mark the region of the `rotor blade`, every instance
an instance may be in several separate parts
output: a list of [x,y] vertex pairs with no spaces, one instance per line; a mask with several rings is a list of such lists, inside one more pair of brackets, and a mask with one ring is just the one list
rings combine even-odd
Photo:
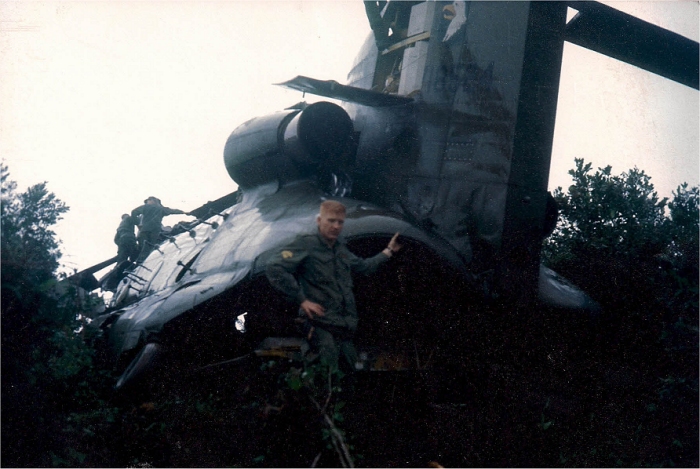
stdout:
[[584,1],[570,1],[566,4],[579,12],[566,26],[565,39],[570,42],[641,68],[693,88],[699,89],[699,59],[700,51],[698,43],[675,33],[599,3]]
[[414,101],[408,97],[386,94],[341,84],[335,81],[331,80],[324,81],[303,76],[298,76],[293,79],[288,81],[275,84],[278,85],[304,92],[326,97],[360,104],[375,107],[392,106],[406,104]]
[[116,262],[117,256],[111,258],[94,265],[88,268],[74,274],[68,277],[67,276],[67,280],[72,280],[70,279],[78,278],[81,276],[85,276],[93,274],[112,264]]
[[60,281],[63,282],[67,282],[78,286],[88,291],[92,291],[98,287],[99,283],[94,276],[94,273],[115,263],[117,259],[117,255],[113,257],[74,274]]

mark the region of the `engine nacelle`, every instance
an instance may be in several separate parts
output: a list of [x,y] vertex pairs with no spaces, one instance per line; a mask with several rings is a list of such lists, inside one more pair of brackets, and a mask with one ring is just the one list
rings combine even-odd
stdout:
[[318,102],[308,106],[303,110],[291,110],[249,120],[234,130],[229,137],[224,148],[224,161],[230,177],[243,189],[252,187],[276,180],[289,181],[312,176],[322,168],[331,169],[335,166],[341,166],[350,147],[354,130],[352,121],[346,112],[340,106],[327,102]]

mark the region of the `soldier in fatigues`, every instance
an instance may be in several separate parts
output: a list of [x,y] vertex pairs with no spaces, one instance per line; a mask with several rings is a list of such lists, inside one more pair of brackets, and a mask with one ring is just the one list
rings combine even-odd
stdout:
[[299,236],[289,245],[279,250],[268,264],[266,272],[268,279],[273,286],[300,304],[299,315],[307,319],[305,332],[311,351],[319,354],[321,359],[334,369],[339,367],[339,357],[343,356],[342,368],[351,371],[355,369],[357,354],[352,340],[358,324],[358,318],[353,291],[351,272],[371,274],[402,247],[397,241],[397,232],[384,250],[371,258],[363,259],[350,252],[340,236],[345,218],[345,206],[335,201],[324,201],[317,217],[318,233]]
[[127,214],[123,214],[115,235],[114,240],[118,247],[117,260],[117,265],[126,260],[135,261],[138,254],[138,251],[136,237],[134,233],[135,223],[132,217]]
[[187,214],[183,210],[169,208],[161,205],[161,201],[156,197],[151,196],[144,200],[144,204],[132,210],[131,215],[134,220],[139,220],[138,227],[139,227],[138,238],[140,253],[136,262],[143,262],[154,248],[157,245],[161,230],[161,223],[164,216],[174,214]]

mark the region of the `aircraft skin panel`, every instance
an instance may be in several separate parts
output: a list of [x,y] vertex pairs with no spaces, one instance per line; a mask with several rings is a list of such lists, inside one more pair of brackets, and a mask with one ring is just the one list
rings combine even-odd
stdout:
[[466,21],[462,22],[460,28],[448,37],[447,32],[458,17],[447,19],[442,11],[451,2],[439,2],[434,23],[428,51],[429,61],[426,65],[421,95],[425,102],[451,110],[490,117],[490,106],[495,105],[497,109],[506,106],[512,115],[516,112],[522,64],[517,59],[523,55],[526,31],[526,22],[529,2],[457,2],[464,5]]
[[549,305],[562,308],[569,308],[587,310],[591,312],[595,315],[601,312],[601,307],[584,292],[559,275],[554,271],[540,264],[539,286],[538,295],[539,299]]
[[149,314],[141,314],[138,321],[134,323],[134,328],[140,328],[152,332],[159,332],[166,323],[197,305],[214,297],[242,280],[248,273],[242,270],[234,270],[230,272],[224,272],[207,276],[201,279],[201,281],[183,289],[167,294],[165,300]]
[[[150,275],[151,280],[148,286],[147,290],[152,292],[156,291],[160,291],[173,285],[177,276],[182,269],[177,263],[184,259],[188,258],[200,248],[197,244],[196,238],[191,237],[188,233],[184,233],[179,236],[174,238],[173,242],[167,241],[159,246],[159,251],[154,251],[155,255],[152,254],[150,259],[148,259],[143,263],[146,267],[159,274],[155,275],[151,272],[147,274],[144,268],[138,269],[133,273],[147,277]],[[194,230],[202,240],[207,224]]]
[[422,94],[430,105],[449,108],[448,122],[434,133],[433,137],[444,142],[438,153],[426,157],[433,161],[439,181],[433,191],[435,215],[430,219],[445,238],[463,250],[470,248],[478,264],[488,264],[501,248],[506,199],[509,189],[516,120],[522,84],[522,72],[530,4],[526,2],[465,2],[463,7],[466,19],[456,31],[451,27],[458,15],[449,20],[440,17],[434,26],[430,45],[438,50],[430,56],[433,60],[423,84]]
[[[414,15],[421,24],[431,25],[424,70],[404,69],[400,81],[410,79],[405,73],[423,73],[420,93],[414,96],[415,102],[403,108],[371,109],[356,105],[346,106],[360,134],[356,168],[353,173],[354,189],[362,198],[406,213],[418,226],[427,227],[458,250],[466,261],[481,257],[484,264],[497,253],[501,245],[507,195],[512,186],[511,174],[518,110],[523,86],[522,75],[531,7],[529,2],[437,2],[432,10],[421,5],[415,5],[433,15],[433,19]],[[368,61],[357,60],[350,79],[360,83],[360,75],[371,68]],[[538,184],[544,200],[545,190]]]
[[378,54],[378,50],[374,40],[374,36],[371,32],[367,37],[361,49],[356,57],[353,65],[347,76],[347,84],[356,87],[368,90],[372,89],[372,84],[374,76],[376,62]]

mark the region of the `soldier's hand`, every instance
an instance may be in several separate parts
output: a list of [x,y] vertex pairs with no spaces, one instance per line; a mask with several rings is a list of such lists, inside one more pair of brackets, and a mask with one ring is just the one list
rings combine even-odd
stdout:
[[309,319],[314,319],[314,315],[319,316],[324,316],[325,310],[320,304],[313,302],[309,300],[304,300],[300,306],[305,313]]
[[397,239],[400,233],[398,231],[391,239],[387,247],[394,253],[398,252],[402,247],[402,245],[398,243]]

